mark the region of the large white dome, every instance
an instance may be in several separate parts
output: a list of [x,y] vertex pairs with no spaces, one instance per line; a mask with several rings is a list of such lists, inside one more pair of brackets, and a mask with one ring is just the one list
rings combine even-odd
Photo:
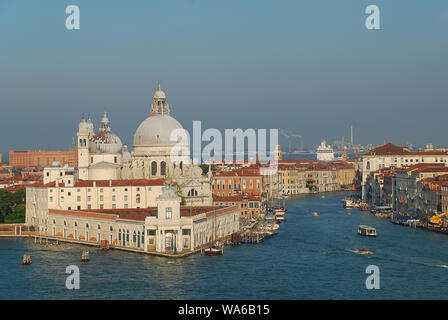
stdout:
[[157,115],[151,116],[144,120],[137,129],[134,138],[134,147],[139,146],[169,145],[175,145],[178,141],[171,141],[170,137],[173,131],[177,129],[184,129],[179,122],[171,116],[165,114],[163,115]]

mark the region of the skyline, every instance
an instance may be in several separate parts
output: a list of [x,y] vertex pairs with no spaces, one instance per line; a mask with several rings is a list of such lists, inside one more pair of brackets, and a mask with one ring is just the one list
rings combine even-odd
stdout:
[[[323,137],[329,142],[348,137],[350,125],[354,126],[355,144],[382,144],[384,140],[399,145],[409,142],[421,147],[430,142],[437,146],[445,146],[443,120],[448,99],[444,91],[448,66],[444,59],[448,52],[447,38],[448,4],[435,0],[430,8],[418,1],[374,2],[381,8],[381,30],[369,31],[364,28],[364,9],[371,1],[349,2],[314,1],[273,3],[266,1],[228,2],[224,3],[197,1],[165,2],[139,2],[136,6],[123,8],[118,2],[63,2],[51,1],[44,3],[3,1],[0,5],[0,58],[8,63],[1,64],[0,81],[1,109],[0,134],[5,137],[0,144],[0,152],[6,157],[9,149],[65,149],[71,144],[82,113],[91,115],[96,127],[104,110],[108,110],[114,132],[131,148],[134,134],[139,122],[148,116],[152,95],[160,80],[176,119],[190,132],[193,120],[201,120],[206,128],[246,128],[287,129],[303,136],[305,147],[317,146]],[[79,5],[81,13],[81,30],[71,31],[65,29],[65,7],[71,4]]]

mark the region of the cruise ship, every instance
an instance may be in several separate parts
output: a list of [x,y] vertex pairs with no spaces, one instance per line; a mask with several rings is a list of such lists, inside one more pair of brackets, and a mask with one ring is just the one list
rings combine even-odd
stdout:
[[317,161],[330,161],[334,160],[334,152],[332,147],[328,145],[327,147],[326,142],[323,138],[320,145],[316,150]]

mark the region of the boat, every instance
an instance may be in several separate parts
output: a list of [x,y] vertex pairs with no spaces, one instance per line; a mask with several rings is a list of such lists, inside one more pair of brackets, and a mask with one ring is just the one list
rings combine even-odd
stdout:
[[223,247],[221,246],[214,245],[210,247],[205,249],[204,250],[205,255],[209,255],[209,256],[213,255],[217,255],[221,254],[222,256],[223,252]]
[[273,230],[278,230],[279,229],[279,225],[277,224],[273,224],[272,229]]
[[319,216],[318,212],[313,212],[311,215],[316,217]]
[[359,254],[368,255],[374,253],[372,252],[368,249],[365,248],[357,250],[358,255]]
[[360,225],[359,227],[358,225],[358,234],[364,236],[375,236],[377,235],[376,230],[375,228],[364,225]]
[[359,203],[356,200],[352,199],[344,199],[343,202],[343,207],[347,209],[353,208],[357,208],[359,207]]
[[23,259],[23,264],[26,265],[32,264],[32,260],[29,254],[24,254]]
[[81,260],[82,262],[86,262],[90,260],[89,256],[89,252],[87,251],[83,251],[82,253]]
[[278,211],[274,210],[275,220],[279,222],[283,222],[286,221],[285,214],[285,212],[283,211]]

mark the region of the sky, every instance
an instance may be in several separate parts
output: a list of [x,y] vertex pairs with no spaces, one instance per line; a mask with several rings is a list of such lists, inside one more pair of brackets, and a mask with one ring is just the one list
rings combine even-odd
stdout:
[[[241,128],[283,129],[302,135],[304,147],[315,147],[323,137],[330,142],[344,136],[349,141],[350,125],[354,127],[355,143],[377,145],[387,141],[403,145],[408,142],[421,147],[430,142],[437,146],[447,146],[445,125],[448,114],[448,0],[397,0],[391,1],[369,0],[283,0],[279,1],[251,0],[211,0],[117,1],[52,0],[42,1],[0,0],[0,151],[5,157],[9,150],[38,149],[42,150],[67,149],[75,136],[82,113],[91,115],[97,129],[104,110],[109,112],[112,129],[131,149],[136,128],[149,114],[152,97],[159,81],[166,94],[174,117],[189,131],[194,120],[202,120],[202,128],[234,129]],[[367,30],[365,8],[372,3],[380,8],[380,30]],[[76,4],[80,10],[80,30],[67,30],[65,8]]]

